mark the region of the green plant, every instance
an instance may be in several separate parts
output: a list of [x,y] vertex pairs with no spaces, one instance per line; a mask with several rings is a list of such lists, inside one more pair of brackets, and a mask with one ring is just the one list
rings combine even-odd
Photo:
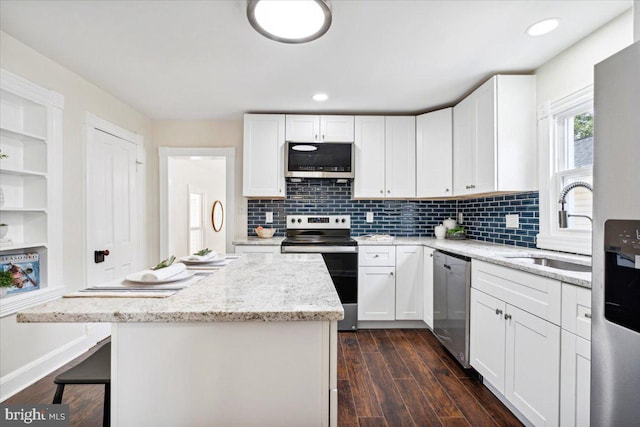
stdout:
[[455,227],[455,228],[447,230],[447,233],[450,234],[460,234],[465,232],[464,227],[459,226]]
[[12,286],[13,284],[11,273],[8,271],[0,271],[0,288],[7,288]]
[[171,257],[162,261],[157,265],[154,267],[150,269],[152,270],[156,270],[168,267],[169,266],[175,261],[175,256],[172,255]]
[[194,255],[200,256],[204,256],[212,252],[212,250],[205,248],[193,254]]

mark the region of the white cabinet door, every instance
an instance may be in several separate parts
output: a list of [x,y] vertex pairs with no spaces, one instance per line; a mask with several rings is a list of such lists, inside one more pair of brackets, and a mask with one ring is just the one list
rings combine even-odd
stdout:
[[434,304],[434,254],[435,250],[431,248],[425,247],[423,250],[423,320],[429,328],[433,330]]
[[396,251],[396,261],[395,320],[423,320],[423,250],[422,246],[397,246]]
[[320,140],[326,142],[354,142],[354,116],[334,115],[324,115],[320,117]]
[[395,267],[360,267],[358,281],[358,320],[395,320]]
[[381,116],[355,116],[355,165],[354,198],[380,198],[384,197],[385,179],[385,118]]
[[500,392],[504,394],[505,372],[506,326],[504,318],[507,306],[504,302],[482,292],[472,288],[471,292],[470,347],[470,364],[489,382]]
[[507,305],[506,318],[506,330],[505,397],[529,420],[536,426],[557,426],[559,422],[560,368],[560,327],[508,304]]
[[455,196],[464,195],[473,193],[471,186],[473,183],[473,164],[474,166],[473,151],[475,146],[476,134],[476,112],[475,114],[476,103],[474,94],[471,94],[453,108],[453,192]]
[[411,198],[416,196],[416,163],[415,116],[393,116],[385,118],[385,153],[386,157],[385,166],[385,196],[388,198]]
[[452,196],[453,182],[453,147],[452,108],[448,108],[417,116],[416,121],[416,194],[418,198],[437,197],[445,197]]
[[314,115],[286,115],[286,140],[296,142],[315,142],[320,141],[320,116]]
[[[473,167],[473,193],[480,193],[496,191],[496,128],[497,124],[495,112],[496,110],[496,84],[497,78],[495,77],[485,83],[474,92],[474,96],[476,105],[476,136],[475,143],[472,150],[474,162]],[[530,160],[535,163],[535,158]]]
[[561,341],[561,363],[560,426],[565,427],[588,427],[590,423],[590,395],[591,355],[590,342],[567,331],[562,330]]
[[243,175],[243,197],[285,197],[284,160],[285,125],[285,116],[276,114],[245,114],[244,119]]

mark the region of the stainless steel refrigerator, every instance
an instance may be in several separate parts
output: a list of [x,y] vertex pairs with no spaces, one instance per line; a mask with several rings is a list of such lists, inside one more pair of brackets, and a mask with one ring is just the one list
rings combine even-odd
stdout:
[[640,41],[629,47],[596,65],[594,89],[594,195],[593,250],[591,387],[591,426],[638,426],[640,422]]

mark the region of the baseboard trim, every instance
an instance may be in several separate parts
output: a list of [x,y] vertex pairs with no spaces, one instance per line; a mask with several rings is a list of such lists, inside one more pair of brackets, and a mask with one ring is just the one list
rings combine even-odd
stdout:
[[417,320],[399,320],[395,321],[358,321],[358,328],[361,329],[428,329],[427,325],[423,321]]
[[104,331],[88,325],[85,334],[59,347],[54,350],[0,378],[0,402],[2,402],[31,385],[52,372],[80,355],[92,347],[99,341],[105,338]]

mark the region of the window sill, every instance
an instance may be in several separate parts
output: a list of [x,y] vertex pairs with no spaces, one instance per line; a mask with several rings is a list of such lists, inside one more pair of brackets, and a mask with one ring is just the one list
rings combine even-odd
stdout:
[[0,318],[3,318],[24,309],[59,298],[67,292],[66,287],[60,287],[50,288],[46,288],[21,294],[6,296],[0,299]]
[[543,249],[574,253],[592,256],[592,245],[591,234],[573,235],[563,235],[537,234],[537,246],[539,249]]

